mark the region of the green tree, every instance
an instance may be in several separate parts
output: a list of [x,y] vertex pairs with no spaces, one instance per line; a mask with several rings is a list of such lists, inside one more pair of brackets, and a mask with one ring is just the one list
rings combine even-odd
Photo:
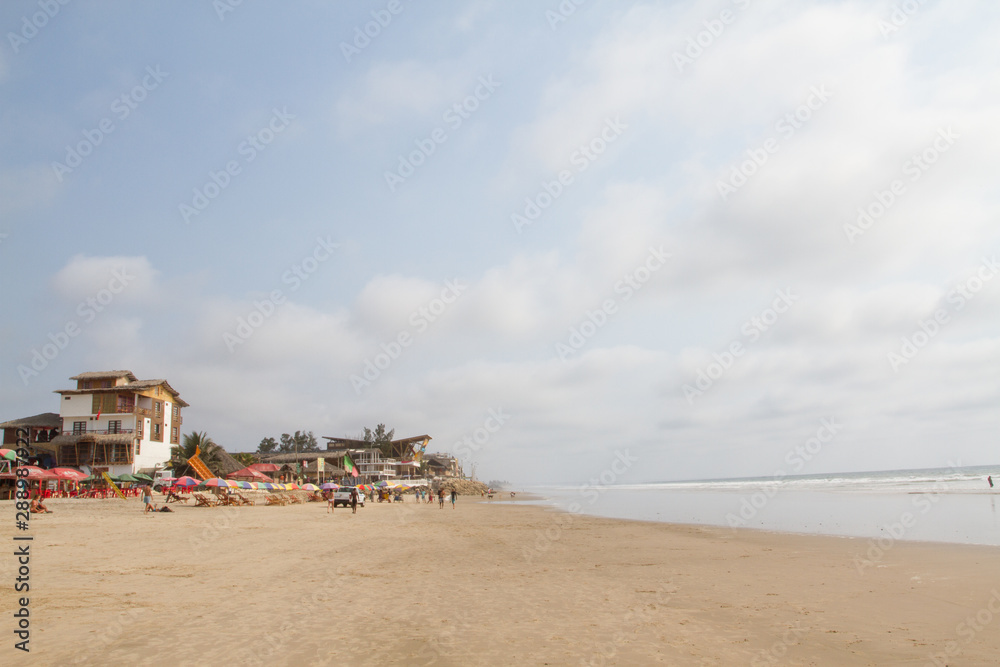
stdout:
[[366,427],[364,429],[364,435],[363,439],[368,447],[380,449],[383,456],[387,457],[391,457],[391,444],[394,434],[394,429],[386,432],[384,424],[378,424],[374,431]]
[[281,453],[309,452],[320,451],[317,440],[312,431],[307,432],[295,431],[294,435],[286,433],[282,434],[280,444],[277,451]]
[[183,436],[182,445],[176,445],[171,448],[171,463],[174,475],[178,477],[191,474],[195,472],[187,462],[199,450],[198,456],[214,475],[218,475],[221,468],[221,456],[222,448],[215,443],[206,433],[194,431]]
[[276,453],[279,445],[277,441],[272,437],[268,437],[261,440],[258,446],[257,455],[266,456]]
[[258,458],[254,453],[246,452],[232,454],[233,458],[234,458],[245,466],[248,466],[255,463],[259,463]]

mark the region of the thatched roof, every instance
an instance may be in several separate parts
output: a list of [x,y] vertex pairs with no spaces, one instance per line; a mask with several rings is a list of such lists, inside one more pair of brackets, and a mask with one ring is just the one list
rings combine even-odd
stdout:
[[341,457],[332,455],[328,452],[324,451],[312,451],[310,452],[301,452],[297,454],[293,452],[271,455],[264,458],[265,462],[277,464],[286,463],[294,463],[298,461],[314,461],[318,458],[322,457],[329,461],[335,461]]
[[114,370],[108,371],[85,372],[69,378],[71,380],[111,379],[115,379],[123,377],[128,378],[130,382],[136,381],[137,377],[130,371],[126,370]]
[[183,407],[189,407],[188,403],[181,399],[178,392],[164,379],[139,380],[129,371],[108,371],[106,372],[86,372],[70,378],[71,380],[114,379],[124,377],[128,379],[127,384],[110,387],[82,389],[57,390],[53,392],[63,395],[74,395],[100,393],[118,393],[123,391],[148,389],[163,385],[173,397],[175,403]]
[[32,416],[0,423],[0,429],[17,428],[29,428],[33,427],[40,428],[48,428],[53,429],[61,427],[62,419],[59,414],[48,412]]
[[136,436],[133,434],[81,434],[77,435],[61,435],[57,436],[47,443],[32,443],[33,446],[40,446],[47,449],[53,449],[62,445],[74,445],[81,442],[103,444],[133,444]]

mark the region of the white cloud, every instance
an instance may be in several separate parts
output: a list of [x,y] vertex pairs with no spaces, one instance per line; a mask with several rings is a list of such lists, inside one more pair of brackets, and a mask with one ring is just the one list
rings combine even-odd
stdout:
[[153,296],[155,290],[158,273],[145,256],[131,256],[90,257],[80,254],[74,256],[53,278],[53,286],[59,295],[69,300],[79,300],[94,299],[99,305],[108,306],[112,301],[121,303],[138,301]]

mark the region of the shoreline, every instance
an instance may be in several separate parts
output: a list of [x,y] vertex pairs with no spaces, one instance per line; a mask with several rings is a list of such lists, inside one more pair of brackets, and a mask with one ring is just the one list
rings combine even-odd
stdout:
[[[53,515],[32,516],[32,663],[98,664],[121,660],[144,665],[193,665],[224,658],[246,664],[337,664],[347,659],[362,664],[486,665],[515,664],[846,664],[930,663],[936,653],[948,664],[987,664],[1000,652],[1000,618],[976,630],[965,620],[1000,610],[1000,587],[995,578],[996,547],[897,541],[860,571],[854,559],[865,543],[826,536],[614,519],[549,511],[533,503],[485,501],[460,497],[456,510],[417,503],[369,504],[355,515],[341,508],[329,515],[321,503],[271,507],[198,508],[182,505],[169,514],[143,515],[140,501],[52,500]],[[13,534],[12,502],[3,501],[5,537]],[[9,585],[0,596],[11,610],[15,594]],[[8,642],[0,650],[5,659],[21,657]],[[2,561],[9,580],[10,555]]]

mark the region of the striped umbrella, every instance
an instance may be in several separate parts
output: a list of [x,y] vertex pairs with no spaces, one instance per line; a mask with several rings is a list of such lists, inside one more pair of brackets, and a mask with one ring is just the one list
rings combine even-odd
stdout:
[[229,488],[233,488],[233,483],[227,480],[220,478],[215,477],[206,480],[201,484],[206,487]]
[[303,490],[312,491],[316,491],[320,489],[318,488],[321,488],[314,484],[310,483],[307,483],[299,487]]
[[183,476],[175,481],[175,486],[190,487],[196,486],[202,483],[201,480],[188,476]]
[[323,484],[320,488],[323,490],[333,490],[341,488],[338,484],[332,482],[328,482]]

